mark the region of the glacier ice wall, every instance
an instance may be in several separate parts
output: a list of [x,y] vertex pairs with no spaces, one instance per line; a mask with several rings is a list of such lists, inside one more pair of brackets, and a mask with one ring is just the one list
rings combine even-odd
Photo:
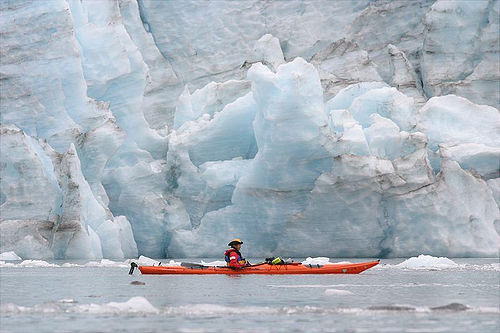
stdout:
[[498,255],[500,223],[499,203],[500,155],[498,0],[460,1],[360,1],[214,2],[133,0],[97,1],[78,0],[24,1],[0,0],[0,74],[1,82],[0,175],[0,252],[14,251],[23,258],[117,258],[138,256],[218,256],[229,238],[244,237],[250,255],[406,256],[424,252],[437,255],[462,256]]

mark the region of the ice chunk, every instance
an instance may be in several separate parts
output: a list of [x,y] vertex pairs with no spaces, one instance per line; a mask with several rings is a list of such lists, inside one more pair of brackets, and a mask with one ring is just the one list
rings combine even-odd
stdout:
[[7,261],[23,260],[22,259],[22,258],[17,255],[14,251],[7,251],[9,252],[4,252],[0,254],[0,260]]
[[391,44],[389,44],[387,48],[390,56],[391,71],[392,75],[391,85],[397,88],[401,92],[407,96],[414,98],[416,109],[419,109],[427,101],[423,94],[423,89],[413,66],[407,58],[404,52],[397,47]]
[[425,134],[419,132],[409,133],[405,131],[400,131],[398,126],[389,119],[383,117],[378,114],[371,114],[370,119],[372,124],[364,130],[369,146],[371,154],[381,158],[393,160],[404,157],[427,147],[427,139]]
[[[63,208],[63,198],[68,188],[64,186],[71,183],[85,189],[81,192],[83,205],[82,219],[101,220],[103,209],[106,217],[112,221],[113,217],[107,206],[108,197],[101,183],[102,173],[105,165],[123,142],[125,133],[116,125],[116,120],[109,109],[109,103],[94,100],[87,97],[88,87],[86,79],[90,82],[90,91],[95,83],[91,67],[99,63],[102,67],[94,66],[100,74],[98,79],[119,80],[130,66],[121,54],[108,63],[106,57],[89,58],[102,50],[103,40],[85,40],[85,33],[94,29],[101,30],[100,36],[106,39],[111,31],[122,33],[124,29],[122,24],[107,24],[118,8],[108,4],[72,1],[58,1],[48,4],[30,2],[20,7],[8,7],[10,20],[20,28],[38,26],[22,33],[27,38],[21,39],[6,35],[10,51],[31,55],[31,60],[22,65],[14,58],[2,64],[2,70],[11,84],[2,105],[2,120],[15,123],[28,133],[47,140],[49,143],[28,138],[38,159],[43,162],[39,171],[51,179],[51,186],[41,181],[35,183],[44,191],[44,195],[35,195],[35,190],[29,190],[31,204],[36,203],[37,198],[44,200],[46,205],[54,204],[49,213],[43,208],[32,214],[28,209],[24,209],[26,216],[1,216],[16,221],[21,227],[33,222],[33,228],[26,228],[33,234],[23,235],[23,231],[12,237],[20,243],[3,242],[2,246],[9,244],[17,248],[24,244],[25,248],[22,252],[28,253],[35,249],[40,252],[32,257],[53,257],[52,250],[59,259],[70,253],[79,258],[102,256],[99,236],[92,232],[99,228],[86,228],[87,221],[78,226],[79,220],[70,210],[79,210],[80,200],[73,202],[75,207],[69,207],[68,201],[76,197],[68,198]],[[67,167],[62,173],[58,172],[68,160],[70,154],[58,154],[66,151],[73,143],[81,156],[78,162],[82,168],[75,182],[68,181]],[[19,103],[25,108],[36,111],[29,122],[20,118],[26,116],[22,112],[15,114],[7,110]],[[81,252],[66,249],[73,239]],[[8,192],[1,188],[1,202],[7,201]],[[33,39],[41,42],[37,51],[33,52]],[[127,47],[126,53],[133,58],[133,47]],[[2,212],[8,213],[10,203],[2,207]],[[91,24],[83,32],[82,25],[90,20]],[[101,208],[87,203],[96,199]],[[29,182],[32,177],[28,174],[23,174],[24,180]],[[6,32],[5,28],[8,21],[2,21],[2,33]],[[54,196],[51,192],[55,184],[57,194],[54,202]],[[118,45],[108,40],[103,44]],[[140,89],[131,88],[138,93],[142,97]],[[93,193],[87,194],[89,184]],[[114,48],[119,53],[124,49]],[[82,48],[83,43],[90,48]]]
[[247,94],[250,89],[250,82],[246,81],[232,80],[221,83],[211,82],[202,88],[197,90],[192,95],[189,91],[187,85],[183,92],[179,97],[179,101],[176,108],[175,114],[174,129],[181,127],[185,122],[195,120],[205,114],[212,116],[216,113],[221,111],[227,105],[233,102],[237,99]]
[[[357,256],[366,255],[376,247],[380,250],[379,255],[407,256],[423,248],[429,253],[436,253],[449,256],[484,256],[495,255],[500,245],[500,237],[496,230],[500,214],[491,192],[484,181],[461,169],[456,162],[444,160],[441,173],[435,180],[426,157],[425,147],[407,156],[391,161],[377,159],[373,157],[341,156],[335,159],[331,173],[324,173],[317,180],[314,189],[308,198],[308,208],[290,218],[277,251],[291,255],[300,255],[295,249],[307,246],[311,254],[322,254],[324,250],[315,244],[330,244],[330,251]],[[363,237],[364,242],[351,249],[348,244],[359,237]]]
[[[500,178],[495,178],[497,179],[491,179],[487,181],[487,183],[492,192],[493,197],[499,209],[500,209]],[[494,223],[495,228],[498,234],[500,235],[500,220],[495,220]]]
[[330,111],[328,121],[330,127],[336,136],[340,136],[344,131],[344,127],[352,127],[359,124],[352,116],[348,110],[342,109],[334,109]]
[[[69,6],[73,16],[75,36],[82,53],[83,74],[87,83],[87,93],[89,97],[108,102],[117,120],[118,125],[126,131],[129,139],[133,140],[137,146],[150,152],[156,157],[165,157],[165,151],[166,139],[150,128],[141,109],[148,68],[141,54],[124,27],[118,5],[112,2],[76,1],[70,1]],[[99,56],[104,44],[108,51],[106,57]],[[100,38],[94,38],[97,34]]]
[[83,226],[90,225],[93,229],[97,229],[108,217],[104,208],[98,203],[81,171],[81,163],[74,145],[71,145],[69,150],[64,154],[59,157],[61,161],[56,170],[61,181],[60,183],[63,194],[62,208],[63,212],[62,216],[63,222],[72,220],[81,221]]
[[81,163],[82,172],[92,191],[96,199],[106,211],[108,216],[112,215],[108,208],[109,200],[108,196],[101,182],[106,165],[119,148],[125,142],[126,133],[116,124],[116,120],[112,114],[107,114],[107,117],[103,123],[97,127],[90,130],[80,137],[76,144]]
[[0,216],[2,220],[11,219],[50,220],[58,213],[62,194],[55,175],[53,163],[38,140],[29,137],[15,125],[2,125],[0,127],[0,149],[1,153],[0,162],[0,190],[1,194],[0,205]]
[[169,60],[161,54],[155,43],[154,36],[144,27],[148,24],[142,22],[144,18],[139,10],[139,3],[135,0],[124,0],[118,2],[119,9],[123,24],[133,43],[137,46],[148,69],[144,91],[144,95],[141,108],[150,127],[158,130],[162,130],[172,128],[175,107],[178,97],[182,90],[182,86],[181,81],[175,72]]
[[78,305],[71,307],[66,310],[69,312],[81,313],[100,314],[112,314],[135,313],[143,313],[158,314],[160,311],[155,307],[145,298],[140,296],[130,298],[127,302],[111,302],[103,304],[86,304]]
[[171,155],[176,151],[183,150],[187,150],[190,159],[194,165],[198,166],[203,163],[208,161],[229,160],[237,157],[241,157],[246,159],[254,157],[256,152],[256,144],[252,124],[257,108],[252,94],[250,93],[223,107],[222,111],[215,113],[212,120],[207,114],[196,121],[188,122],[181,128],[170,135],[169,147],[172,151]]
[[387,51],[387,46],[391,44],[397,47],[406,54],[409,60],[418,71],[422,54],[422,46],[424,38],[424,25],[422,22],[422,18],[428,11],[434,1],[423,1],[419,2],[407,1],[395,1],[387,2],[371,2],[363,11],[359,13],[348,29],[347,36],[356,40],[362,48],[368,52],[372,61],[376,64],[378,73],[387,82],[391,82],[393,71],[392,73],[391,57]]
[[[266,34],[270,34],[282,40],[283,52],[288,60],[298,56],[309,58],[320,49],[331,42],[342,38],[358,14],[369,5],[368,1],[349,5],[328,1],[315,4],[311,3],[280,2],[272,3],[249,2],[248,6],[234,3],[213,2],[201,7],[194,3],[182,4],[174,2],[141,1],[141,18],[145,23],[146,30],[154,34],[155,42],[162,54],[166,55],[173,68],[182,75],[182,79],[200,87],[213,80],[224,81],[231,78],[244,77],[247,68],[240,68],[244,61],[252,63],[263,60],[254,55],[253,48],[256,41]],[[206,35],[218,37],[209,41]],[[189,15],[180,15],[176,13],[189,13]],[[183,38],[176,38],[182,33]]]
[[149,266],[158,265],[158,261],[155,260],[145,256],[141,255],[137,260],[137,264],[145,266]]
[[[364,130],[364,133],[368,142],[370,151],[375,156],[383,158],[394,159],[400,156],[402,143],[404,139],[405,133],[401,133],[399,127],[391,120],[383,117],[375,113],[370,116],[372,124]],[[406,137],[409,135],[406,132]]]
[[342,296],[353,295],[353,292],[347,290],[333,289],[326,289],[324,293],[325,295],[330,296]]
[[462,97],[451,95],[446,96],[436,97],[431,98],[418,112],[418,122],[417,129],[425,133],[429,139],[429,148],[433,150],[437,149],[438,144],[443,143],[457,144],[470,143],[482,144],[491,147],[500,147],[500,112],[493,107],[482,105],[477,105]]
[[305,260],[300,263],[303,265],[321,265],[330,264],[329,258],[327,257],[319,257],[311,258],[313,257],[309,257]]
[[500,177],[500,147],[490,147],[480,143],[450,144],[444,143],[439,145],[439,151],[442,158],[448,158],[458,162],[463,169],[472,170],[483,177],[486,180]]
[[[139,247],[143,252],[164,256],[162,246],[165,234],[164,219],[168,204],[162,196],[161,180],[167,178],[164,167],[167,150],[167,139],[149,127],[154,118],[162,118],[152,126],[167,131],[164,126],[173,124],[173,101],[177,96],[181,88],[176,75],[154,45],[153,37],[145,32],[140,17],[137,2],[133,1],[110,2],[78,1],[70,1],[70,7],[74,20],[75,37],[81,50],[83,70],[88,86],[87,92],[91,97],[107,102],[116,119],[116,123],[121,129],[114,138],[106,140],[105,135],[100,135],[96,138],[91,136],[86,149],[78,147],[82,152],[82,167],[96,198],[99,203],[109,204],[109,209],[116,215],[124,215],[131,222]],[[116,227],[104,230],[94,226],[94,230],[106,238],[110,235],[117,236]],[[96,153],[94,149],[97,145],[103,148],[103,154]],[[107,56],[102,57],[102,51],[108,48]],[[106,220],[114,222],[113,217],[108,215]],[[111,129],[111,124],[100,132]],[[123,138],[126,133],[126,140],[122,142],[118,141]],[[133,242],[128,249],[133,252]]]
[[[426,149],[425,150],[425,144],[423,148],[417,149],[413,152],[396,159],[392,161],[397,177],[392,178],[391,181],[396,187],[389,190],[391,194],[396,193],[401,194],[409,191],[413,191],[431,184],[431,183],[435,182],[435,176],[429,162]],[[410,144],[417,145],[425,141],[425,136],[417,132],[410,135],[407,142]]]
[[326,107],[328,110],[337,109],[348,109],[356,98],[362,95],[369,90],[383,88],[389,86],[383,82],[362,82],[356,84],[350,85],[345,88],[341,90],[332,98],[326,103]]
[[371,154],[365,136],[365,135],[361,126],[351,115],[348,110],[333,110],[330,112],[329,123],[330,127],[337,138],[337,140],[332,146],[332,155],[340,155],[349,153],[362,156]]
[[[138,149],[131,144],[121,148],[120,152],[110,162],[103,175],[103,185],[110,199],[109,208],[117,215],[126,216],[130,222],[139,253],[160,258],[165,256],[163,246],[165,239],[166,228],[165,223],[169,203],[164,195],[165,181],[168,178],[164,160],[157,164],[150,164],[154,161],[149,153]],[[162,172],[157,172],[160,167]]]
[[134,258],[138,256],[138,251],[131,226],[126,216],[118,216],[113,218],[116,224],[119,231],[120,246],[123,253],[123,258]]
[[[62,156],[60,165],[57,170],[61,179],[61,186],[63,194],[62,212],[61,221],[64,224],[73,221],[79,221],[84,229],[88,231],[89,236],[93,237],[92,245],[90,245],[93,249],[94,257],[97,258],[104,256],[112,258],[123,258],[123,253],[120,246],[120,239],[119,226],[102,206],[95,198],[87,182],[82,173],[79,158],[73,145],[70,150]],[[86,257],[85,252],[78,253],[78,251],[70,250],[68,245],[65,256],[68,258],[77,258]],[[65,245],[56,239],[54,247]],[[81,243],[76,247],[87,246]],[[100,253],[101,247],[104,252]]]
[[[317,175],[315,169],[322,169],[329,164],[327,151],[318,143],[327,140],[319,129],[326,126],[327,122],[322,99],[322,91],[317,72],[313,66],[302,59],[298,58],[291,62],[280,66],[276,75],[260,64],[253,65],[248,73],[248,77],[252,82],[252,91],[259,108],[254,121],[254,130],[259,150],[252,164],[249,174],[242,178],[247,186],[277,189],[281,187],[289,189],[302,187],[312,181]],[[295,177],[300,174],[306,177]]]
[[18,265],[21,267],[57,267],[58,265],[46,262],[47,261],[39,260],[24,260]]
[[414,104],[413,98],[408,97],[400,92],[395,88],[387,88],[371,89],[355,99],[349,108],[349,110],[355,119],[365,128],[370,126],[370,115],[376,113],[393,121],[398,125],[401,130],[408,131],[412,130],[416,124]]
[[[335,158],[331,172],[325,172],[316,180],[314,188],[307,198],[307,207],[300,212],[290,217],[286,229],[282,232],[277,250],[290,256],[298,256],[302,247],[307,246],[309,255],[325,255],[324,244],[329,244],[329,251],[330,255],[362,256],[379,247],[380,242],[384,237],[384,229],[383,224],[384,216],[383,191],[391,187],[391,179],[396,178],[394,168],[391,161],[379,159],[373,156],[364,156],[342,155]],[[354,247],[349,245],[360,237],[364,239]]]
[[455,262],[445,257],[435,257],[428,255],[421,254],[417,257],[412,257],[395,266],[401,268],[454,268],[458,266]]
[[106,220],[101,224],[100,224],[96,231],[102,243],[102,249],[103,253],[106,253],[106,257],[111,258],[123,258],[124,254],[121,248],[121,240],[119,226],[115,223],[110,220]]
[[[15,168],[2,169],[2,191],[4,198],[2,205],[2,229],[6,236],[2,241],[2,249],[13,249],[26,258],[99,258],[103,256],[101,248],[105,247],[105,255],[112,257],[124,257],[123,252],[114,245],[120,243],[120,235],[118,231],[118,224],[113,222],[113,215],[97,201],[81,170],[80,161],[73,143],[65,154],[59,154],[51,149],[48,145],[27,137],[21,131],[12,126],[8,128],[3,127],[2,144],[7,144],[10,151],[5,165],[9,166],[11,160],[22,157],[15,151],[24,148],[23,158],[33,158],[23,164],[32,168],[12,173]],[[8,190],[9,175],[16,175],[25,181],[38,185],[25,198],[16,198],[17,208],[10,203],[13,198]],[[45,212],[43,207],[38,207],[36,213],[22,207],[37,207],[35,200],[45,198],[41,202],[45,205],[51,202],[52,195],[52,206]],[[123,240],[127,247],[132,247],[135,243],[130,234]],[[44,191],[44,195],[32,196],[37,191]],[[10,142],[10,136],[18,139]],[[99,228],[104,223],[108,228]],[[13,166],[22,164],[14,163]],[[115,233],[109,232],[116,229]],[[31,152],[26,148],[32,148]]]
[[376,66],[371,60],[368,52],[360,48],[356,41],[345,38],[343,38],[332,43],[316,54],[311,59],[311,63],[315,65],[318,69],[324,91],[325,98],[330,98],[343,88],[356,82],[373,81],[383,81],[378,72]]
[[491,179],[487,181],[488,186],[491,188],[493,195],[494,198],[497,203],[497,204],[500,208],[500,178],[495,178],[497,179]]
[[62,299],[58,300],[59,303],[63,303],[67,304],[78,303],[76,300],[72,299]]
[[284,56],[278,39],[270,34],[264,34],[255,44],[254,49],[255,57],[260,61],[265,64],[270,66],[273,71],[277,70],[278,66],[284,63]]
[[216,162],[206,162],[200,166],[200,170],[202,178],[206,181],[207,185],[215,189],[224,187],[225,186],[236,186],[237,183],[241,176],[247,173],[251,162],[250,160],[237,160],[224,161]]
[[247,173],[240,178],[231,199],[232,205],[209,213],[204,216],[199,227],[192,230],[183,230],[174,232],[169,248],[170,255],[181,255],[185,253],[197,254],[200,250],[197,245],[201,240],[211,248],[203,252],[207,255],[219,255],[221,245],[236,234],[240,235],[257,245],[252,249],[257,253],[270,253],[274,247],[276,234],[272,230],[281,230],[287,216],[299,211],[304,204],[305,195],[312,187],[314,181],[323,170],[329,169],[332,163],[329,151],[324,147],[333,139],[328,128],[318,73],[313,66],[298,57],[293,62],[279,66],[276,74],[263,65],[255,63],[247,74],[252,83],[252,94],[258,106],[253,126],[258,148],[257,154],[250,165]]
[[54,223],[50,221],[26,220],[4,220],[0,222],[0,232],[1,238],[0,247],[0,251],[3,252],[13,251],[22,258],[43,259],[54,259],[54,254],[50,248],[50,242],[52,235],[52,231],[54,227]]
[[499,6],[498,2],[480,1],[451,1],[441,0],[435,2],[423,18],[423,22],[425,26],[425,38],[422,45],[421,71],[424,89],[428,96],[437,96],[449,94],[455,94],[465,97],[478,104],[487,104],[498,107],[500,102],[497,82],[500,77],[500,68],[491,64],[496,62],[499,49],[496,35],[498,31]]
[[406,256],[420,250],[429,253],[458,257],[463,256],[485,256],[496,255],[500,244],[500,236],[495,229],[495,221],[500,220],[500,212],[491,192],[485,181],[475,177],[468,172],[461,169],[457,162],[444,159],[441,163],[441,172],[438,176],[435,183],[407,193],[392,197],[385,206],[392,235],[398,236],[386,238],[385,246],[392,249],[391,255],[398,256]]
[[99,261],[91,261],[84,264],[83,267],[129,267],[128,261],[124,262],[117,262],[110,260],[106,259],[102,259]]
[[[170,174],[167,184],[178,199],[169,200],[170,229],[177,229],[182,228],[178,222],[182,219],[191,226],[198,226],[202,216],[208,212],[222,208],[230,204],[234,188],[242,173],[248,169],[248,159],[255,156],[257,148],[252,124],[257,108],[251,92],[224,107],[222,111],[215,113],[211,120],[208,113],[195,121],[187,122],[178,130],[172,132],[169,137],[170,142],[167,163],[167,168]],[[186,214],[189,218],[185,219]]]
[[2,31],[2,51],[10,56],[2,57],[1,72],[6,84],[2,86],[2,100],[1,107],[2,123],[15,124],[29,135],[48,140],[52,147],[59,151],[65,151],[81,131],[77,117],[84,117],[93,111],[89,106],[80,58],[73,32],[73,23],[67,2],[61,1],[54,1],[49,3],[36,2],[27,3],[22,6],[11,6],[7,3],[0,4],[2,12],[9,13],[2,18],[0,27]]
[[[86,258],[98,259],[102,257],[102,250],[100,238],[90,226],[85,227],[80,224],[73,223],[72,225],[67,226],[56,234],[53,244],[53,250],[56,257],[61,258],[75,259]],[[67,243],[67,247],[63,247],[65,243]]]

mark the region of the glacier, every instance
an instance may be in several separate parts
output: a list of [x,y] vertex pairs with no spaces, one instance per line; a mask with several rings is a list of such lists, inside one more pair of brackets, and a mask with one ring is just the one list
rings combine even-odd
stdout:
[[409,257],[424,253],[436,256],[500,256],[500,134],[499,1],[361,1],[214,2],[134,0],[93,1],[87,0],[18,1],[0,0],[0,94],[0,253],[14,253],[21,259],[86,259],[150,257],[220,257],[229,238],[243,238],[247,256]]

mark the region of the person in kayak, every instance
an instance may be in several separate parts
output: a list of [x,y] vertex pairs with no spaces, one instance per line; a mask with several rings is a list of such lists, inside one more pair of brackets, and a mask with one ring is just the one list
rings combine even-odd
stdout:
[[240,248],[243,243],[240,239],[235,238],[227,245],[231,247],[231,248],[225,251],[225,260],[227,264],[227,266],[235,268],[242,268],[246,266],[250,266],[250,263],[243,258],[240,252]]

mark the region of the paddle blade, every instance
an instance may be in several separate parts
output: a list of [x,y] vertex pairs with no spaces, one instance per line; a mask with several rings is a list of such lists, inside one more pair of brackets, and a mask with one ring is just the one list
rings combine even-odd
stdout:
[[208,266],[206,266],[199,264],[193,263],[181,262],[181,266],[183,267],[190,268],[194,268],[201,269],[208,268]]

